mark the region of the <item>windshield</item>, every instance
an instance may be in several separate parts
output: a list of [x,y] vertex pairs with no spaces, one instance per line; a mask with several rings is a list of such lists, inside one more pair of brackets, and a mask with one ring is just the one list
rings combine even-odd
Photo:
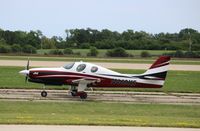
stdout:
[[65,69],[71,69],[74,65],[76,63],[70,63],[63,66]]

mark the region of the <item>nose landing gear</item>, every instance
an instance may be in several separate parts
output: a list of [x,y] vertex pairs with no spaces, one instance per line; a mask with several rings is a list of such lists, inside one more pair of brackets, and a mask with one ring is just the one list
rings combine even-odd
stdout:
[[47,93],[45,90],[45,84],[43,87],[43,91],[41,93],[42,98],[43,97],[47,97],[48,94]]
[[42,97],[46,97],[48,95],[46,91],[42,91],[41,94]]

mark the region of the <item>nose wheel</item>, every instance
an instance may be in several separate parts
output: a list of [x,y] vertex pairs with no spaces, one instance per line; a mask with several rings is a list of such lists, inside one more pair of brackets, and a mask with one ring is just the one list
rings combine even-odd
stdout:
[[47,93],[45,90],[45,84],[43,87],[43,91],[41,93],[42,98],[43,97],[47,97],[48,94]]
[[41,94],[42,97],[46,97],[47,96],[47,92],[46,91],[42,91]]

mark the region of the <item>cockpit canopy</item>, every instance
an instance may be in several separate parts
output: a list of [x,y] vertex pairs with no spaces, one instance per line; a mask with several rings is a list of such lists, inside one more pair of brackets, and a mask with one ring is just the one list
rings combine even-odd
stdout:
[[94,65],[90,66],[92,65],[88,65],[85,63],[80,63],[77,65],[76,63],[76,65],[78,67],[74,67],[74,65],[75,66],[75,61],[74,63],[70,63],[63,66],[63,68],[68,69],[72,69],[72,68],[76,69],[77,72],[81,72],[81,71],[85,70],[86,67],[88,67],[90,71],[90,72],[94,73],[98,71],[98,67]]
[[81,62],[83,61],[79,62],[75,62],[64,65],[63,68],[66,68],[64,69],[69,70],[74,72],[87,73],[94,73],[109,74],[113,74],[118,75],[119,73],[105,68],[100,66],[97,66],[97,65],[85,62]]
[[71,63],[70,63],[63,66],[63,68],[68,69],[70,69],[74,66],[75,62]]

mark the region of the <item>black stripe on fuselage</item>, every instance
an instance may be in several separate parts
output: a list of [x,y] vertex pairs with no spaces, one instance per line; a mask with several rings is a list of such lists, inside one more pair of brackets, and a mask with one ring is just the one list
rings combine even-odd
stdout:
[[[165,79],[167,74],[167,71],[162,72],[156,73],[150,75],[151,76],[152,76]],[[148,76],[149,76],[149,75],[148,75]]]
[[128,77],[130,76],[117,75],[103,74],[98,74],[101,75],[109,76],[116,77],[128,78],[132,78],[135,77],[135,78],[148,79],[144,77],[146,76],[150,76],[159,78],[164,79],[166,78],[167,72],[168,71],[166,71],[162,72],[156,73],[144,75],[139,76],[141,75],[136,76],[132,76]]
[[149,76],[151,77],[154,77],[159,78],[164,80],[166,78],[167,72],[168,71],[163,71],[165,72],[153,73],[155,74],[150,74],[139,76],[138,77],[142,79],[152,79],[150,78],[144,78]]
[[28,80],[29,82],[40,83],[47,85],[60,85],[60,86],[64,84],[64,82],[60,81],[62,80],[56,79],[51,80],[53,79],[31,79],[29,78]]

